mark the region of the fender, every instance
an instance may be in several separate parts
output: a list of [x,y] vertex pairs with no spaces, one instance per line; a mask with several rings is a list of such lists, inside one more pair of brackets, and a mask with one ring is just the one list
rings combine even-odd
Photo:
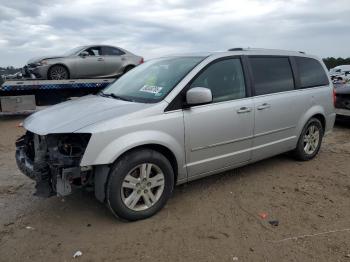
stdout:
[[305,112],[298,122],[296,129],[297,138],[299,139],[301,133],[307,121],[315,115],[319,114],[323,116],[325,121],[327,121],[326,113],[325,112],[323,107],[319,105],[314,105]]
[[94,146],[95,143],[92,135],[92,139],[87,147],[84,155],[80,164],[81,166],[98,165],[102,165],[111,164],[117,160],[122,154],[136,147],[140,146],[144,146],[152,144],[159,145],[163,146],[169,149],[174,155],[176,157],[178,169],[178,180],[186,179],[187,175],[185,164],[185,160],[184,156],[183,147],[175,138],[166,133],[160,131],[150,130],[145,130],[143,131],[137,131],[132,133],[126,134],[117,138],[112,141],[105,147],[99,152],[94,152],[94,148],[99,148]]

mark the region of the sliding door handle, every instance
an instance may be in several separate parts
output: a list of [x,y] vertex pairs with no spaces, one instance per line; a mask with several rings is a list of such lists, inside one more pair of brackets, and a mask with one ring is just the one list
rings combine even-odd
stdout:
[[238,114],[251,112],[252,109],[248,107],[241,107],[241,108],[237,110],[237,112]]
[[259,110],[263,110],[271,107],[271,105],[267,103],[264,103],[256,108]]

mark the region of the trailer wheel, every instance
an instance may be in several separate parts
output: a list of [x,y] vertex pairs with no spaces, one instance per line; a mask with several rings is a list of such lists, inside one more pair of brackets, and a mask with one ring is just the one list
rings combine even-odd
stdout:
[[69,79],[69,74],[68,70],[65,66],[61,65],[55,65],[51,67],[48,72],[48,79],[51,80],[60,80]]

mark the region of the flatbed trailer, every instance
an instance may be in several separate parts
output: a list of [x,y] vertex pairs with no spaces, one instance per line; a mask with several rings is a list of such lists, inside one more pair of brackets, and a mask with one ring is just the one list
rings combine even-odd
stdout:
[[0,87],[0,115],[15,114],[30,113],[35,111],[42,106],[46,106],[65,101],[73,97],[78,97],[90,94],[95,94],[116,80],[117,79],[80,79],[58,80],[9,80],[3,83]]

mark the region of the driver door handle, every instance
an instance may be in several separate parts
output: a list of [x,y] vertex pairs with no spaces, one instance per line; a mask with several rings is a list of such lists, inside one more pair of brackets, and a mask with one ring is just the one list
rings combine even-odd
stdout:
[[97,61],[104,61],[104,59],[100,57],[100,58],[97,59]]
[[242,107],[236,111],[238,114],[251,112],[251,108],[247,107]]
[[267,103],[264,103],[256,108],[259,110],[263,110],[271,107],[271,105]]

